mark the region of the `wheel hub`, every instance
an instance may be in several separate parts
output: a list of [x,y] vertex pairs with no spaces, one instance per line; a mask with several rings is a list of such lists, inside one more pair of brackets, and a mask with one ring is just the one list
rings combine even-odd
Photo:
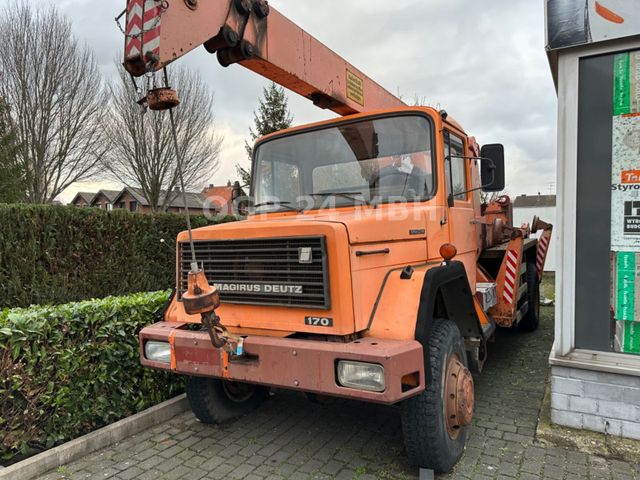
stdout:
[[472,420],[473,416],[475,400],[473,378],[469,370],[462,364],[455,354],[448,361],[445,379],[445,411],[447,428],[450,438],[454,439],[458,437],[461,428],[470,424]]
[[223,387],[226,394],[229,399],[235,402],[241,403],[249,399],[253,394],[255,389],[254,385],[243,383],[223,380]]

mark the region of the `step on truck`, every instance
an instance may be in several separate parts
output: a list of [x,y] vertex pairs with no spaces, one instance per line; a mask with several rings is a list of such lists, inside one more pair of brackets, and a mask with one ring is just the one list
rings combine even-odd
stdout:
[[474,408],[474,372],[481,372],[488,355],[488,345],[497,327],[536,330],[539,320],[539,286],[553,226],[535,218],[531,225],[513,226],[511,200],[504,195],[483,203],[482,192],[500,192],[504,187],[504,148],[498,144],[479,145],[445,110],[408,106],[262,0],[130,0],[121,15],[126,25],[124,65],[134,80],[141,76],[149,86],[164,81],[163,87],[148,87],[141,102],[153,110],[180,108],[178,93],[171,89],[167,66],[200,45],[216,56],[222,66],[245,67],[338,114],[335,119],[282,131],[257,140],[253,155],[250,214],[246,220],[183,232],[177,239],[176,289],[159,322],[143,329],[139,335],[141,364],[185,376],[187,396],[194,414],[201,422],[216,423],[246,413],[260,404],[273,387],[389,405],[399,404],[407,455],[416,466],[449,472],[462,455]]

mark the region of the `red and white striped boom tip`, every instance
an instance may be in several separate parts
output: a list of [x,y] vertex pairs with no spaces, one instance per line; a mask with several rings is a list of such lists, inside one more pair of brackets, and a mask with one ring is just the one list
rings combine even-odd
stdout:
[[165,3],[157,0],[129,0],[127,4],[125,50],[125,60],[131,60],[138,59],[142,60],[146,63],[159,57],[161,25],[161,17]]

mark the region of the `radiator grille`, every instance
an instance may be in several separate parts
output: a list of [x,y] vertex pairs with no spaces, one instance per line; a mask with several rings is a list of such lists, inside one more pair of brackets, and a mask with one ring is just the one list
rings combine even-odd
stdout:
[[[271,305],[325,309],[331,308],[329,295],[326,246],[325,237],[292,237],[264,239],[196,241],[195,246],[197,260],[203,267],[209,282],[216,285],[219,289],[222,302],[229,303],[261,305]],[[178,289],[179,299],[186,288],[191,256],[188,243],[179,243]],[[301,249],[311,249],[311,263],[301,263]]]

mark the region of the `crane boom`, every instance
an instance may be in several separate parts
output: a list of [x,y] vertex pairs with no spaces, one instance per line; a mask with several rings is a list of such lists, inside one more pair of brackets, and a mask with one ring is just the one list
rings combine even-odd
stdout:
[[210,53],[217,53],[218,59],[224,67],[237,63],[313,101],[318,107],[329,109],[341,115],[347,115],[369,111],[405,106],[402,101],[269,5],[265,0],[174,0],[170,2],[158,0],[128,0],[126,14],[125,67],[133,76],[140,76],[150,71],[157,71],[203,44]]

